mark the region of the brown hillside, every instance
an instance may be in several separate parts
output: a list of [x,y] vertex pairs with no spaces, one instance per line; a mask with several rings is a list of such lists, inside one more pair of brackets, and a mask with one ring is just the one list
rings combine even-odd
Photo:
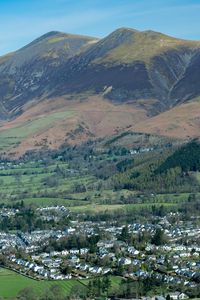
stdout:
[[133,125],[133,130],[139,132],[151,133],[164,136],[181,138],[185,139],[186,138],[200,137],[200,102],[197,98],[196,101],[189,102],[176,107],[170,110],[159,115],[144,121],[140,122],[134,126]]
[[[102,98],[97,96],[91,96],[82,102],[80,99],[67,100],[63,98],[47,100],[30,108],[20,116],[13,121],[3,124],[0,131],[0,136],[5,133],[17,128],[21,128],[25,127],[31,123],[35,126],[32,132],[23,138],[22,138],[19,145],[10,148],[9,152],[18,156],[24,153],[28,150],[35,149],[39,149],[46,146],[50,148],[54,149],[65,143],[70,143],[75,144],[90,139],[106,137],[126,130],[141,120],[147,119],[146,112],[145,110],[137,107],[132,104],[116,105],[108,102]],[[41,126],[41,121],[43,119],[52,118],[52,115],[58,115],[61,114],[60,118],[56,118],[49,124],[45,124]],[[69,113],[69,117],[61,116],[65,112]],[[37,126],[37,123],[40,123],[39,129]]]

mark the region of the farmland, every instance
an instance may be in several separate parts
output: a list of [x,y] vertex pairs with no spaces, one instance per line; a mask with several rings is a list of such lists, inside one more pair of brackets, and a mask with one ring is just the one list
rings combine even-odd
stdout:
[[[63,205],[70,208],[72,212],[90,212],[96,213],[105,211],[128,210],[137,211],[154,205],[175,206],[185,201],[188,197],[189,193],[173,194],[158,194],[151,196],[150,195],[147,200],[145,197],[140,197],[139,203],[125,204],[123,203],[123,199],[127,197],[133,197],[137,194],[133,191],[124,189],[117,191],[107,189],[99,191],[95,190],[91,190],[91,185],[96,184],[96,178],[91,175],[79,172],[75,173],[68,172],[68,175],[63,178],[59,178],[56,172],[56,168],[65,169],[70,168],[66,162],[54,162],[45,167],[42,163],[34,162],[32,164],[26,163],[13,168],[13,165],[9,166],[2,170],[0,170],[0,180],[1,184],[0,195],[1,193],[0,203],[4,203],[11,204],[23,200],[25,205],[43,206],[54,205]],[[83,191],[77,191],[76,187],[80,185],[84,186]],[[45,182],[54,177],[59,179],[54,182]]]
[[[183,203],[188,199],[190,192],[188,191],[156,193],[151,193],[145,194],[138,190],[126,188],[115,189],[112,182],[116,175],[116,171],[112,172],[107,179],[103,178],[104,174],[98,174],[97,171],[105,168],[105,174],[108,168],[116,168],[117,162],[123,160],[123,156],[114,154],[110,155],[106,153],[96,155],[83,160],[81,149],[74,153],[70,150],[69,155],[70,159],[59,159],[59,155],[55,158],[29,159],[25,161],[9,162],[1,163],[0,168],[0,203],[5,203],[12,205],[16,202],[23,201],[25,205],[43,206],[56,205],[63,205],[70,208],[71,211],[75,213],[85,212],[91,213],[121,211],[137,211],[141,209],[150,208],[154,205],[158,206],[162,205],[171,208],[175,208]],[[145,170],[148,163],[154,160],[154,154],[144,154],[135,158],[135,168],[136,172]],[[120,172],[118,176],[124,173]],[[197,172],[197,179],[199,175]]]

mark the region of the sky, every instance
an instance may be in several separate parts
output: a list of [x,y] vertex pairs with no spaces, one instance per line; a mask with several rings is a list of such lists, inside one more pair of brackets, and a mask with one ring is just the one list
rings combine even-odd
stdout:
[[50,31],[60,31],[69,33],[80,34],[98,37],[103,37],[118,28],[125,27],[141,30],[145,30],[150,29],[181,38],[200,40],[200,0],[0,0],[0,55],[16,50],[30,42],[36,38]]

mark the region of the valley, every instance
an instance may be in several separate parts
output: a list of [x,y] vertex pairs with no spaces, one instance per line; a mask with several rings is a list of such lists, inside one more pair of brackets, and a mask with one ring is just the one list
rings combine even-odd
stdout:
[[87,299],[152,299],[161,300],[199,298],[200,270],[200,220],[199,216],[200,202],[200,90],[199,86],[200,54],[200,42],[175,38],[155,31],[148,30],[140,31],[124,27],[115,30],[103,38],[99,38],[53,31],[46,33],[20,49],[0,58],[0,295],[6,299],[40,300]]
[[[131,287],[128,295],[147,295],[164,292],[173,295],[173,291],[185,286],[186,295],[198,296],[199,272],[199,219],[198,212],[200,195],[199,184],[199,145],[197,141],[182,144],[182,141],[163,139],[149,135],[132,135],[128,132],[121,137],[109,139],[103,149],[102,141],[77,145],[62,146],[59,150],[44,149],[40,152],[36,151],[29,152],[15,161],[6,159],[2,160],[0,166],[0,251],[0,285],[2,296],[8,299],[27,293],[35,293],[42,296],[46,291],[54,293],[57,288],[60,295],[87,296],[126,295],[127,286]],[[119,139],[126,139],[128,134],[134,146],[129,150],[119,145]],[[13,286],[12,293],[7,288],[10,282]]]

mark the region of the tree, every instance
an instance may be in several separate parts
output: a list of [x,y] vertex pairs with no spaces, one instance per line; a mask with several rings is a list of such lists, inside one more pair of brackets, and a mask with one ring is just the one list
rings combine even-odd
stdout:
[[64,294],[63,296],[63,291],[60,286],[56,285],[52,285],[51,287],[45,290],[39,299],[40,300],[64,300],[65,298]]
[[58,285],[52,285],[50,288],[50,290],[54,297],[54,299],[59,300],[63,300],[64,298],[63,292],[60,286]]
[[128,228],[126,225],[122,230],[121,235],[119,237],[122,241],[127,242],[129,242],[130,238],[131,237],[129,233]]
[[71,273],[72,269],[72,268],[69,264],[68,262],[63,262],[63,264],[61,266],[61,270],[62,274],[66,275]]
[[164,233],[164,231],[159,228],[157,228],[155,233],[153,237],[152,238],[152,244],[159,246],[159,245],[163,245],[166,241],[166,237]]
[[21,300],[36,300],[37,298],[37,297],[33,288],[31,287],[27,287],[25,288],[19,292],[18,297]]
[[87,294],[86,287],[85,289],[84,285],[76,284],[78,285],[74,285],[71,290],[70,295],[70,299],[86,298]]
[[111,288],[112,284],[110,279],[109,276],[105,276],[104,278],[103,276],[102,283],[102,291],[105,292],[106,292],[107,296],[110,288]]

